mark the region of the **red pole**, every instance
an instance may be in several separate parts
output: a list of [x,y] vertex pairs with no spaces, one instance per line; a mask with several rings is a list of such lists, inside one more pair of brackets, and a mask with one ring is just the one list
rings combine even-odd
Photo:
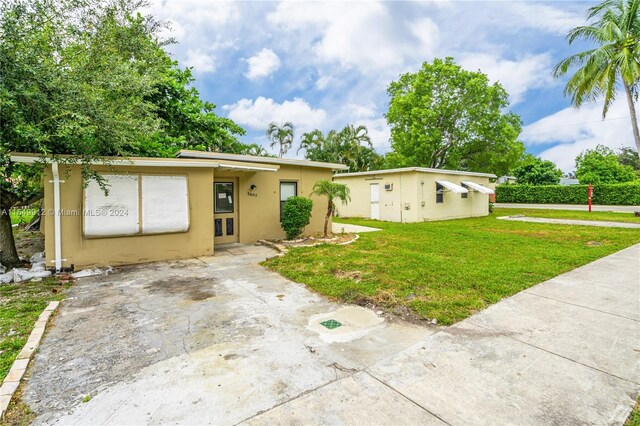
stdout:
[[592,184],[589,184],[588,187],[588,211],[591,212],[592,210],[592,197],[593,191]]

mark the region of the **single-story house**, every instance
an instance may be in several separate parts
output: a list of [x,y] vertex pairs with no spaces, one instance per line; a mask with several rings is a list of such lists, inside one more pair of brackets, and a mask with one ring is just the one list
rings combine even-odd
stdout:
[[517,177],[505,175],[498,177],[496,181],[497,184],[516,184],[517,182]]
[[414,167],[350,173],[339,173],[333,176],[335,182],[345,184],[350,190],[351,202],[346,205],[337,203],[338,215],[345,217],[359,217],[398,222],[416,222],[483,216],[488,215],[489,195],[494,194],[493,185],[489,180],[497,177],[492,174]]
[[[109,185],[107,194],[94,179],[84,180],[80,165],[65,161],[45,160],[43,226],[47,264],[58,270],[72,267],[79,269],[97,265],[117,265],[212,255],[215,245],[229,243],[254,243],[261,239],[279,239],[285,236],[280,224],[281,207],[287,198],[294,195],[309,197],[316,182],[331,179],[334,171],[347,169],[344,165],[293,159],[261,157],[183,150],[174,158],[102,158],[90,166],[103,177]],[[305,229],[305,234],[322,233],[326,211],[326,200],[311,196],[314,202],[310,224]],[[44,161],[40,155],[16,153],[11,156],[13,162],[32,164]]]

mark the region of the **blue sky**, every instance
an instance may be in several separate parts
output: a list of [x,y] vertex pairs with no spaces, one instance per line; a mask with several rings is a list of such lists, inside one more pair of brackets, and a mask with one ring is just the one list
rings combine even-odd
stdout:
[[551,70],[560,59],[585,47],[581,45],[569,46],[564,38],[568,30],[584,23],[585,11],[595,2],[467,1],[382,2],[378,1],[324,2],[287,1],[283,2],[230,2],[195,0],[152,0],[150,12],[171,25],[170,33],[178,42],[168,49],[181,65],[193,68],[202,97],[218,106],[218,114],[230,117],[247,130],[245,142],[268,144],[264,132],[269,122],[293,121],[298,136],[317,127],[325,131],[341,128],[350,123],[367,125],[376,149],[381,153],[390,151],[389,132],[384,116],[388,105],[386,86],[402,73],[417,70],[423,62],[450,55],[464,68],[484,71],[492,81],[500,81],[510,94],[511,110],[522,116],[525,126],[521,138],[529,152],[554,161],[565,171],[573,170],[575,157],[581,150],[595,147],[599,143],[615,148],[632,145],[629,114],[622,96],[613,106],[606,121],[601,120],[601,103],[593,103],[575,111],[563,94],[564,81],[552,79]]

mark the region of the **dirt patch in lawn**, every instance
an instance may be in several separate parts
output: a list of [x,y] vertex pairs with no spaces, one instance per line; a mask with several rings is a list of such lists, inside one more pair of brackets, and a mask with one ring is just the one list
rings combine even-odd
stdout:
[[339,279],[347,279],[352,280],[357,283],[359,283],[362,279],[363,272],[359,271],[349,271],[337,270],[333,270],[332,272],[335,277]]
[[38,231],[25,231],[23,225],[14,228],[14,237],[18,253],[21,258],[28,260],[33,254],[44,251],[44,235]]

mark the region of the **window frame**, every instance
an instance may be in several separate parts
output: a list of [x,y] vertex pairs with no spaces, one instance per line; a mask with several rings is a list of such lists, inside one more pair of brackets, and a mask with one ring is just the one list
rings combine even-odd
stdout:
[[444,202],[444,186],[436,182],[436,204],[443,204]]
[[[462,199],[468,199],[468,192],[466,193],[462,193],[460,194]],[[466,189],[469,190],[468,186],[465,184],[461,182],[460,185],[461,186]]]
[[293,184],[295,188],[294,195],[291,196],[298,196],[298,181],[284,180],[279,182],[279,208],[280,212],[279,216],[281,222],[283,218],[283,207],[286,200],[282,200],[282,188],[283,184]]
[[[221,181],[219,182],[214,182],[214,214],[235,214],[235,182],[231,181]],[[217,185],[223,185],[226,184],[231,184],[231,197],[232,195],[231,211],[218,211],[218,200]]]

